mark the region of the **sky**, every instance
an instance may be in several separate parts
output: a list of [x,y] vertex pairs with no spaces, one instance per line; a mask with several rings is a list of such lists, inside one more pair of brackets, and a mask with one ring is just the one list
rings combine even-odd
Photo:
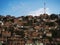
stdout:
[[60,5],[60,0],[0,0],[0,15],[4,15],[4,16],[8,15],[15,16],[22,16],[31,15],[36,16],[37,14],[37,16],[44,13],[44,1],[46,3],[46,7],[45,5],[46,9],[46,13],[49,14],[56,13],[54,14],[59,14],[60,12],[60,7],[59,3]]

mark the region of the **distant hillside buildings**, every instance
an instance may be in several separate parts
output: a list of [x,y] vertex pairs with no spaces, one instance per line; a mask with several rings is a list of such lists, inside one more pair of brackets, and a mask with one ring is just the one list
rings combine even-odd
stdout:
[[35,16],[33,17],[32,15],[26,16],[22,16],[18,17],[10,16],[11,15],[4,16],[0,15],[0,44],[3,45],[60,45],[60,15],[52,14],[51,15],[45,14],[41,14],[43,15]]

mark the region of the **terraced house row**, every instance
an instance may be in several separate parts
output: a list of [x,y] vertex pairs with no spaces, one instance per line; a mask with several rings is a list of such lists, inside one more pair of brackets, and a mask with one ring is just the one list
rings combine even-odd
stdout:
[[4,16],[0,15],[0,44],[3,45],[60,45],[60,17],[58,15],[54,14],[49,15],[47,14],[42,14],[39,16],[31,16],[33,15],[26,16],[22,16],[18,17],[10,16],[11,15]]

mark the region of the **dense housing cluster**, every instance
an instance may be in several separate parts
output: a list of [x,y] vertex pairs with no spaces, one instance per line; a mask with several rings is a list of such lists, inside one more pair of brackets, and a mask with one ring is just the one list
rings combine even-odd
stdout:
[[60,17],[59,19],[58,15],[54,14],[49,15],[47,14],[42,14],[39,16],[30,16],[32,15],[28,16],[24,16],[16,17],[8,15],[6,16],[0,16],[0,44],[5,45],[60,45]]

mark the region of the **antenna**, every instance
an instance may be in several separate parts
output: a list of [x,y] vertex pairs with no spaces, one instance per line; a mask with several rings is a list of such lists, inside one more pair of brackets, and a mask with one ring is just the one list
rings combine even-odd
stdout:
[[44,14],[46,14],[46,4],[44,0]]

